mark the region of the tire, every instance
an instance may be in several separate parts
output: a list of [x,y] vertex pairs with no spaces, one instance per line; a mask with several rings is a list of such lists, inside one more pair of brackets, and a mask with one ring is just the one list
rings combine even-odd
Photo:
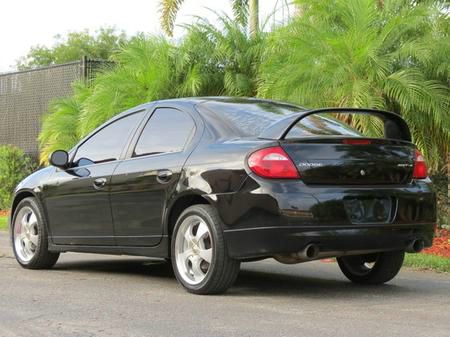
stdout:
[[14,254],[18,263],[23,267],[27,269],[49,269],[55,265],[59,257],[59,253],[50,252],[48,249],[48,233],[41,208],[35,198],[30,197],[24,199],[18,204],[12,217],[11,226],[11,240]]
[[[337,260],[339,266],[344,275],[351,281],[358,284],[378,285],[385,283],[393,279],[399,272],[402,266],[405,254],[405,251],[395,251],[391,252],[386,252],[374,254],[338,257]],[[368,262],[374,265],[371,267],[367,266]]]
[[240,261],[230,258],[228,255],[222,231],[222,223],[215,209],[209,205],[195,205],[186,209],[180,216],[177,221],[173,232],[171,246],[171,257],[173,269],[178,282],[189,292],[196,294],[217,294],[222,293],[232,286],[236,279],[240,269]]

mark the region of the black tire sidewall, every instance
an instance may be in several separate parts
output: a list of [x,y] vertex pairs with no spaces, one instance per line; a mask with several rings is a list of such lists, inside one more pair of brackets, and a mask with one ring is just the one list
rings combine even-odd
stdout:
[[[33,266],[36,261],[39,257],[40,253],[42,249],[49,249],[43,245],[48,242],[44,238],[46,237],[47,233],[44,223],[41,210],[35,199],[30,197],[31,198],[26,198],[21,201],[16,208],[13,215],[11,219],[11,224],[10,228],[11,232],[11,242],[14,254],[17,261],[20,265],[24,267]],[[36,216],[38,224],[38,243],[36,251],[32,259],[28,262],[22,261],[16,251],[15,242],[15,237],[14,235],[16,218],[19,211],[24,207],[29,207],[32,209]]]
[[[172,236],[171,245],[171,259],[174,272],[177,279],[184,287],[190,291],[197,292],[207,286],[211,279],[219,263],[222,259],[220,258],[227,252],[219,250],[222,245],[218,245],[218,241],[222,239],[222,235],[219,235],[218,230],[220,230],[209,213],[203,208],[195,206],[191,206],[184,211],[177,220]],[[198,216],[204,220],[210,231],[213,251],[211,263],[209,267],[208,272],[204,280],[198,284],[194,285],[185,282],[183,278],[178,271],[175,254],[175,246],[178,230],[185,219],[192,215]]]
[[341,270],[346,277],[353,282],[358,284],[377,285],[385,283],[393,279],[398,273],[402,267],[405,251],[392,251],[390,252],[383,252],[379,254],[373,268],[363,275],[355,273],[350,259],[344,256],[336,259]]

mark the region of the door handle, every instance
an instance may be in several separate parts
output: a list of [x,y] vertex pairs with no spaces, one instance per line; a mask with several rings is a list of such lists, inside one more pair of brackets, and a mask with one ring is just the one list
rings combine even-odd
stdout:
[[168,183],[171,179],[173,174],[172,171],[165,169],[163,170],[159,170],[157,173],[157,181],[160,183]]
[[95,179],[93,183],[93,187],[98,190],[103,188],[106,184],[107,180],[106,178],[98,178],[96,179]]

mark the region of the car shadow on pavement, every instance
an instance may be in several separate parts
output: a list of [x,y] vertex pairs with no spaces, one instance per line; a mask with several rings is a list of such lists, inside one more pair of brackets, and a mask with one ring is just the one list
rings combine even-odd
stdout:
[[283,273],[276,273],[246,270],[241,272],[230,294],[236,296],[260,296],[275,297],[297,297],[313,299],[353,299],[360,297],[361,299],[373,296],[391,298],[401,298],[413,294],[417,294],[417,290],[409,287],[388,283],[383,285],[373,286],[356,285],[346,280],[333,279],[312,275],[295,275]]
[[[245,267],[240,273],[234,286],[224,296],[265,297],[294,297],[314,299],[322,299],[327,298],[332,299],[361,298],[361,300],[371,297],[402,298],[406,296],[427,296],[427,290],[420,288],[420,292],[414,285],[399,285],[394,282],[379,286],[364,286],[356,285],[344,279],[336,279],[334,273],[326,273],[322,276],[317,272],[309,270],[299,275],[298,271],[279,270],[275,267],[273,271],[257,270],[249,270]],[[152,260],[140,258],[136,259],[103,259],[96,260],[83,260],[63,261],[54,267],[54,271],[119,274],[134,278],[144,278],[150,282],[154,279],[166,279],[176,281],[170,264],[162,260]]]
[[126,274],[130,276],[141,277],[173,278],[174,276],[171,265],[163,260],[155,260],[141,258],[137,259],[122,259],[124,260],[114,259],[109,260],[107,259],[76,261],[66,261],[56,264],[53,270],[58,271],[65,271],[69,272],[71,271],[91,273],[94,272],[101,273],[122,274]]

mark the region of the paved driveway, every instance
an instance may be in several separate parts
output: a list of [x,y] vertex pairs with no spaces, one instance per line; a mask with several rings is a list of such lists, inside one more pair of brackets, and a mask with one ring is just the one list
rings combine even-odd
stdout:
[[197,296],[186,293],[177,285],[169,265],[141,258],[70,254],[63,255],[56,267],[49,271],[29,271],[21,269],[10,255],[5,234],[0,234],[0,272],[0,336],[168,336],[249,336],[253,337],[300,336],[316,337],[323,336],[378,336],[382,337],[401,336],[450,337],[450,275],[403,270],[393,282],[381,287],[363,287],[353,285],[346,281],[334,263],[314,262],[291,266],[285,266],[269,260],[244,264],[236,285],[225,296]]

